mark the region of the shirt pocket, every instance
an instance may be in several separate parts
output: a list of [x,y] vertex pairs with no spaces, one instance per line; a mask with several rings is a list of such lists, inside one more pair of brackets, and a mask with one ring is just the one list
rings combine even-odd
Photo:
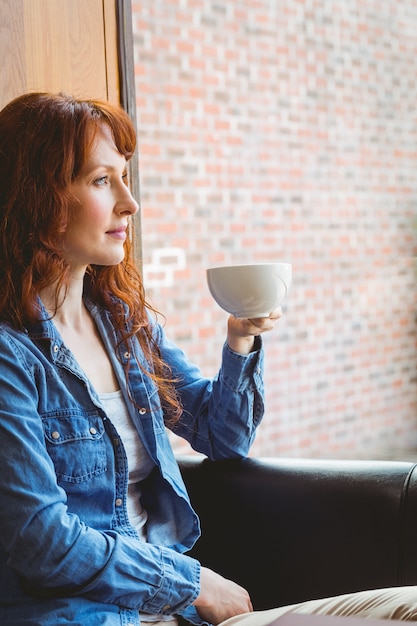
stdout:
[[107,466],[106,447],[104,439],[105,430],[102,418],[96,413],[81,414],[69,411],[65,411],[60,414],[42,418],[47,451],[53,462],[58,480],[65,483],[80,483],[106,472]]

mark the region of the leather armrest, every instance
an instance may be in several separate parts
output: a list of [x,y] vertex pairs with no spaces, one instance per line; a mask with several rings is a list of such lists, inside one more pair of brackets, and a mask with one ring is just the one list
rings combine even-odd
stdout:
[[417,487],[415,465],[411,463],[380,461],[335,461],[288,459],[250,459],[212,462],[192,456],[178,460],[193,505],[201,519],[202,536],[191,553],[204,564],[249,589],[255,608],[259,609],[364,589],[417,583]]

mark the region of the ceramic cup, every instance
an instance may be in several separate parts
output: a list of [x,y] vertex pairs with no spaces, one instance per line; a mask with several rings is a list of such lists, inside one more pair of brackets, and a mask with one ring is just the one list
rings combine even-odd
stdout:
[[292,267],[290,263],[276,262],[274,263],[264,263],[240,265],[211,267],[206,270],[207,280],[210,293],[220,307],[237,318],[249,318],[268,317],[271,312],[282,304],[288,292],[292,282]]

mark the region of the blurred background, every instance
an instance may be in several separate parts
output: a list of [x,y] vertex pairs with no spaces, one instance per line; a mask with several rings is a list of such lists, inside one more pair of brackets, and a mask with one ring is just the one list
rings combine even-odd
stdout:
[[[1,105],[29,90],[67,91],[82,97],[101,98],[122,103],[138,125],[139,147],[131,169],[132,188],[141,205],[141,218],[136,220],[135,250],[143,271],[149,300],[166,316],[166,331],[209,377],[217,372],[228,316],[211,300],[204,270],[213,265],[286,260],[293,265],[293,284],[277,329],[266,335],[266,415],[250,454],[266,456],[417,459],[417,0],[87,0],[1,0],[0,5]],[[177,451],[189,451],[181,440],[172,439]]]
[[[166,315],[166,331],[209,376],[217,372],[227,318],[208,294],[204,270],[211,265],[284,260],[293,264],[293,283],[278,329],[265,337],[267,413],[252,450],[252,455],[359,458],[417,458],[417,296],[416,234],[417,221],[417,1],[408,0],[132,0],[132,15],[139,158],[143,269],[149,300]],[[181,441],[173,440],[179,451],[187,451]]]

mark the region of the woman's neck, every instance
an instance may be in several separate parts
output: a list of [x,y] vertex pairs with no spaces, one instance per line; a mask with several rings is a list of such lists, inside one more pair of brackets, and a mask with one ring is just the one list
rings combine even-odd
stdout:
[[43,291],[41,298],[65,344],[70,349],[78,363],[98,393],[106,393],[115,391],[119,389],[119,385],[109,357],[100,336],[96,325],[90,315],[83,301],[83,285],[81,281],[72,281],[57,307],[55,291],[51,288]]
[[85,318],[88,314],[83,301],[83,280],[73,278],[67,286],[57,293],[55,286],[51,286],[41,291],[40,296],[43,303],[46,309],[58,327],[63,328],[79,329],[83,327],[85,323]]

